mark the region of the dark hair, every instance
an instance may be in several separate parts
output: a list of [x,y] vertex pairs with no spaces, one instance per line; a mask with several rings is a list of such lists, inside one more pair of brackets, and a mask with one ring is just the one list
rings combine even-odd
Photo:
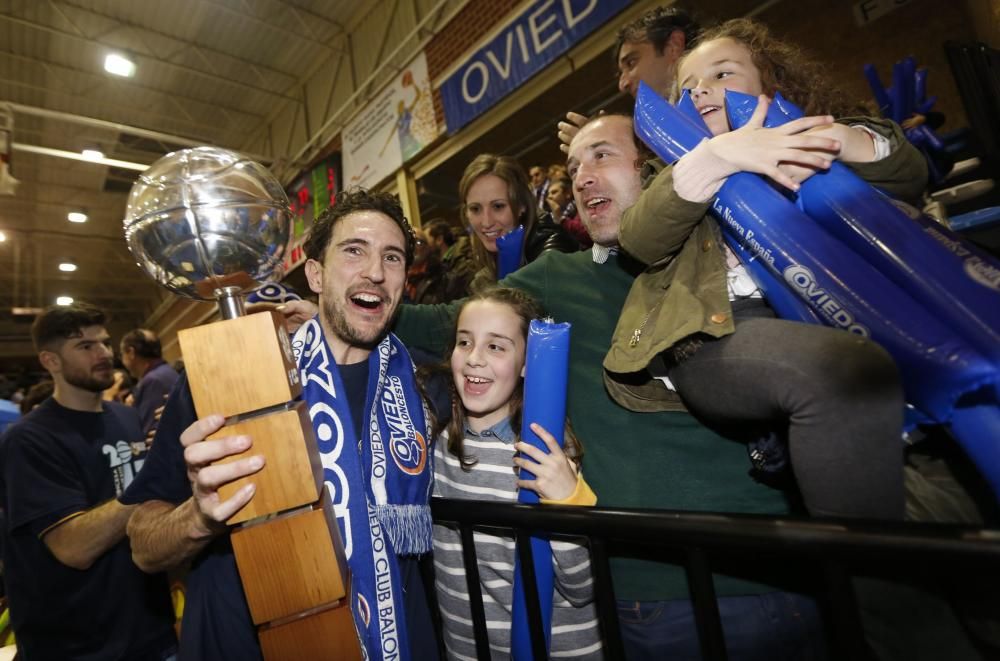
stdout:
[[34,347],[37,352],[52,350],[58,345],[71,338],[81,337],[83,329],[91,326],[104,325],[106,320],[105,312],[96,306],[83,302],[77,302],[67,306],[51,306],[45,309],[34,321],[31,330]]
[[123,352],[127,349],[133,349],[137,357],[148,359],[157,359],[162,357],[162,349],[160,340],[151,330],[139,328],[128,332],[121,340],[121,347]]
[[560,176],[550,181],[550,191],[552,185],[557,183],[565,188],[565,192],[569,193],[572,197],[573,192],[572,179],[567,175],[560,175]]
[[442,219],[438,219],[427,222],[423,227],[428,236],[435,238],[442,238],[445,244],[450,247],[455,243],[455,238],[450,224],[446,221]]
[[[515,224],[524,224],[525,238],[530,237],[537,218],[537,205],[527,175],[521,165],[511,157],[491,154],[479,154],[466,168],[459,183],[459,193],[462,206],[462,219],[467,227],[471,226],[467,218],[466,199],[473,184],[481,177],[491,175],[498,177],[507,184],[509,205],[515,216]],[[478,269],[488,268],[495,282],[497,273],[496,258],[486,248],[477,236],[471,243],[473,260]],[[520,217],[515,214],[518,209],[522,209]]]
[[22,400],[20,404],[20,411],[22,415],[25,415],[51,396],[54,391],[54,381],[46,379],[37,383],[30,387]]
[[684,35],[686,49],[698,35],[700,27],[685,10],[675,7],[656,7],[620,29],[612,52],[617,66],[622,46],[626,43],[638,43],[646,41],[651,42],[657,55],[662,55],[668,41],[673,32],[680,30]]
[[806,116],[828,114],[843,116],[860,113],[865,114],[866,109],[862,103],[851,101],[844,93],[833,86],[825,74],[825,68],[815,61],[808,58],[798,46],[775,38],[764,24],[748,19],[741,18],[727,21],[713,28],[705,30],[698,38],[695,47],[718,39],[729,38],[746,47],[750,54],[754,65],[760,73],[763,92],[772,97],[777,90],[786,98],[800,107]]
[[[480,291],[463,300],[455,315],[455,323],[443,366],[451,376],[450,360],[455,347],[455,337],[457,333],[457,325],[463,310],[471,302],[486,301],[507,305],[520,318],[522,335],[527,339],[530,320],[543,318],[544,311],[534,298],[521,290],[492,286]],[[478,461],[477,457],[465,453],[464,444],[466,417],[462,402],[453,378],[448,378],[451,393],[452,409],[451,419],[447,425],[448,439],[448,451],[460,461],[463,470],[469,471]],[[521,380],[513,392],[510,402],[510,417],[512,430],[519,434],[522,422],[523,404],[523,380]],[[567,456],[579,463],[583,455],[582,448],[567,423],[564,444]]]
[[631,129],[630,131],[637,154],[635,165],[636,169],[641,169],[646,161],[654,159],[655,155],[649,147],[639,138],[634,129],[634,120],[632,115],[618,112],[613,112],[599,115],[594,115],[586,119],[579,127],[578,132],[591,123],[595,122],[602,119],[619,117],[627,121]]
[[303,247],[307,257],[323,263],[334,225],[341,219],[355,212],[370,211],[384,214],[394,221],[403,233],[405,245],[405,267],[409,267],[413,261],[414,249],[416,239],[411,225],[404,215],[397,197],[386,193],[379,193],[360,188],[355,188],[338,194],[335,204],[327,209],[314,221]]

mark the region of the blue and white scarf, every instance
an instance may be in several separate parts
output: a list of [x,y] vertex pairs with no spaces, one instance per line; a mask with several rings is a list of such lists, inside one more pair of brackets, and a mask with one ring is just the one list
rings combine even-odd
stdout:
[[246,303],[283,303],[294,300],[302,300],[296,291],[291,286],[276,282],[267,282],[246,296]]
[[371,352],[368,360],[369,376],[364,418],[367,429],[354,431],[348,400],[331,351],[317,316],[297,330],[292,342],[323,465],[325,480],[339,525],[351,574],[351,608],[363,648],[369,660],[397,659],[403,661],[410,658],[402,586],[396,555],[421,554],[431,551],[432,520],[428,504],[432,486],[433,467],[427,440],[430,436],[425,409],[414,378],[412,361],[403,344],[391,333]]

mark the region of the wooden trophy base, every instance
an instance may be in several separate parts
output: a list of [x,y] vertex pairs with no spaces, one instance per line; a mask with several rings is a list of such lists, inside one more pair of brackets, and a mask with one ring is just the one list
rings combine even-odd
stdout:
[[266,661],[310,659],[351,660],[363,658],[349,603],[349,577],[342,542],[329,495],[324,487],[322,464],[305,403],[293,401],[302,391],[289,339],[279,314],[270,312],[229,319],[178,333],[198,417],[222,413],[228,423],[210,439],[245,434],[252,438],[252,447],[245,453],[224,459],[223,463],[249,455],[263,455],[266,466],[255,474],[222,487],[218,494],[224,500],[249,481],[257,485],[253,499],[227,522],[238,525],[230,535],[248,604]]
[[328,493],[324,489],[322,500],[310,508],[280,515],[264,521],[244,524],[233,531],[231,538],[252,619],[258,625],[287,618],[301,612],[322,607],[346,599],[349,580],[343,569],[346,565],[341,538]]
[[225,458],[218,463],[226,463],[253,455],[262,455],[265,460],[264,467],[257,473],[222,486],[219,490],[219,499],[227,499],[248,483],[256,484],[256,492],[251,501],[228,520],[229,525],[241,523],[263,516],[294,509],[316,502],[323,490],[323,473],[319,453],[304,402],[296,402],[292,407],[271,413],[242,419],[227,425],[209,438],[213,439],[236,435],[248,435],[252,440],[252,446],[245,452]]
[[324,610],[277,624],[268,625],[260,628],[259,637],[264,658],[270,661],[358,661],[362,658],[355,631],[353,617],[349,609],[345,606]]

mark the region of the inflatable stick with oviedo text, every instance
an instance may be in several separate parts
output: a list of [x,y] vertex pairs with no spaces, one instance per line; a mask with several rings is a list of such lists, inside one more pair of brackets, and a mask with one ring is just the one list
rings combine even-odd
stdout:
[[[778,313],[802,321],[810,320],[800,304],[792,301],[789,292],[824,324],[873,338],[891,353],[900,369],[908,404],[915,410],[917,421],[952,424],[952,430],[1000,497],[1000,409],[996,406],[998,372],[994,355],[985,344],[990,333],[998,329],[990,320],[964,319],[961,325],[982,326],[982,337],[968,337],[956,331],[958,324],[915,286],[900,286],[907,270],[903,264],[891,276],[879,269],[883,262],[898,263],[902,260],[894,255],[871,264],[872,249],[858,249],[844,240],[846,233],[810,217],[765,179],[749,172],[731,175],[711,204],[725,236]],[[673,163],[710,135],[703,123],[671,105],[646,86],[641,84],[635,111],[636,133],[663,159]],[[894,221],[892,232],[922,234],[922,224],[906,218],[908,224]],[[923,259],[916,270],[922,276],[927,259],[945,259],[937,250],[910,259]],[[884,243],[892,239],[856,229],[861,241]],[[816,175],[816,186],[823,186],[823,177]],[[996,294],[983,292],[984,302]],[[944,246],[933,238],[927,244]]]
[[[817,173],[803,182],[798,193],[798,206],[811,218],[927,307],[946,316],[949,326],[991,360],[994,366],[1000,366],[1000,263],[947,228],[927,216],[880,193],[842,163],[835,161],[827,171]],[[726,91],[726,108],[733,128],[744,125],[753,113],[758,99],[750,95]],[[801,110],[777,94],[769,109],[763,126],[774,127],[803,116]]]

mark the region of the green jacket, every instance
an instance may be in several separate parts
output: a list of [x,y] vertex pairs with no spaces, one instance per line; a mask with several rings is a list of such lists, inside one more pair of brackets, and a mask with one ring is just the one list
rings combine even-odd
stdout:
[[[644,183],[645,189],[635,204],[623,216],[620,232],[620,245],[630,254],[648,267],[637,278],[624,305],[608,352],[604,360],[606,385],[613,398],[625,407],[638,411],[678,410],[682,407],[678,395],[648,373],[647,368],[657,356],[680,341],[697,333],[719,338],[733,332],[734,326],[727,288],[727,270],[718,223],[708,213],[710,203],[694,203],[681,199],[674,191],[671,167],[658,160],[647,163],[648,175]],[[888,120],[855,117],[837,120],[846,124],[863,124],[889,139],[892,151],[888,157],[872,163],[845,163],[863,179],[903,200],[918,200],[927,182],[927,167],[924,158],[905,138],[899,126]]]
[[[637,274],[635,261],[620,253],[601,265],[593,262],[591,251],[568,253],[549,251],[503,280],[500,284],[530,293],[556,321],[571,322],[567,412],[584,450],[583,476],[597,495],[599,506],[610,507],[786,515],[790,509],[784,493],[756,482],[749,477],[746,445],[720,437],[686,413],[670,412],[638,414],[614,404],[606,392],[601,361],[607,351],[618,315]],[[616,598],[641,601],[689,598],[684,569],[667,563],[629,557],[614,557],[611,562]],[[441,352],[453,334],[457,304],[445,305],[402,305],[394,331],[406,344]],[[717,575],[715,586],[718,595],[751,594],[774,590],[773,586]],[[751,578],[768,583],[773,578],[756,573]]]

